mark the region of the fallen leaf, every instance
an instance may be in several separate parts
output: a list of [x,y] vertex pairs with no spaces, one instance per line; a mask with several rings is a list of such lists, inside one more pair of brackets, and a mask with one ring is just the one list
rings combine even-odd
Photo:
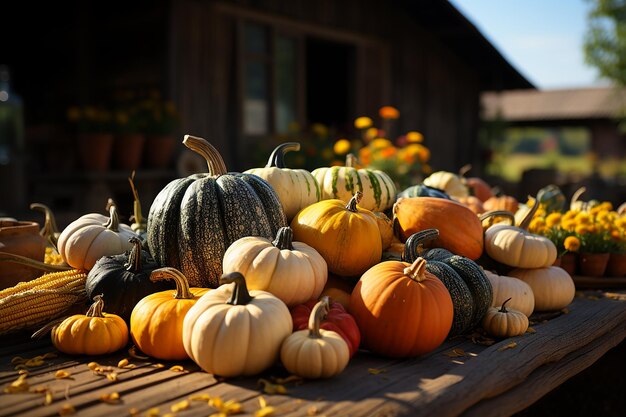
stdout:
[[100,401],[111,404],[115,404],[119,403],[120,397],[119,393],[115,392],[107,394],[102,394],[100,397]]
[[498,351],[503,351],[508,349],[512,349],[517,347],[517,343],[516,342],[512,342],[508,344],[499,348],[498,347]]
[[56,353],[52,352],[47,352],[49,353],[45,353],[42,358],[45,359],[52,359],[57,357],[58,355]]
[[137,408],[133,407],[128,410],[131,417],[135,417],[139,415],[139,410]]
[[262,378],[258,380],[257,385],[263,385],[263,389],[264,393],[272,395],[273,394],[287,394],[287,390],[284,385],[279,384],[275,384],[265,379]]
[[188,409],[190,406],[190,404],[188,400],[184,400],[182,401],[181,401],[172,405],[170,409],[174,413]]
[[128,359],[125,358],[121,360],[118,363],[117,367],[122,368],[126,367],[129,363]]
[[180,365],[175,365],[171,367],[170,366],[169,370],[175,372],[185,372],[185,369]]
[[48,391],[50,389],[46,386],[38,386],[30,389],[30,392],[35,393],[44,393]]
[[274,383],[279,384],[286,384],[292,382],[296,383],[300,383],[304,381],[304,380],[305,379],[300,376],[296,375],[290,375],[290,376],[283,378],[277,378],[273,377],[271,378]]
[[30,359],[24,363],[28,367],[36,367],[43,366],[45,363],[43,359],[43,357],[37,357]]
[[47,390],[45,393],[44,405],[48,405],[52,404],[53,400],[53,395],[51,391]]
[[164,368],[165,366],[166,365],[159,363],[157,363],[153,365],[153,367],[158,368]]
[[275,412],[275,408],[271,406],[268,406],[267,402],[263,396],[259,396],[259,403],[260,407],[259,409],[255,411],[255,417],[266,417],[271,415]]
[[532,327],[529,326],[526,331],[526,333],[536,333],[536,330]]
[[211,397],[207,394],[196,394],[189,397],[189,401],[206,401],[206,402],[210,401]]
[[382,373],[386,373],[387,371],[386,369],[368,368],[368,373],[373,375],[377,375]]
[[626,294],[621,293],[605,292],[604,295],[607,298],[614,300],[622,301],[626,300]]
[[111,373],[106,374],[106,378],[111,381],[117,381],[118,378],[116,377],[118,376],[117,373],[113,372],[109,372]]
[[11,363],[12,364],[14,365],[26,363],[25,362],[28,360],[18,356],[12,358]]
[[63,370],[58,370],[55,374],[55,378],[58,379],[65,379],[70,377],[72,375],[68,372]]
[[133,358],[135,359],[144,360],[148,360],[149,358],[148,356],[144,356],[137,354],[137,349],[135,345],[132,345],[128,350],[129,355]]
[[63,405],[59,411],[59,415],[63,416],[68,415],[74,414],[77,412],[76,411],[73,405],[68,403],[64,404]]
[[461,357],[465,357],[466,355],[465,351],[464,350],[459,348],[456,348],[451,351],[444,353],[447,356],[452,358]]
[[87,364],[88,368],[93,371],[100,367],[101,366],[97,363],[95,362],[91,362]]
[[160,415],[160,411],[159,408],[155,407],[154,407],[147,410],[145,415],[147,416],[145,417],[157,417]]
[[29,385],[26,379],[28,375],[29,374],[21,374],[18,378],[7,387],[4,388],[4,393],[15,393],[27,391],[29,390]]
[[318,408],[315,406],[311,406],[307,408],[307,415],[309,416],[313,416],[317,415],[318,411]]
[[570,312],[568,308],[564,308],[560,311],[564,314],[569,314],[569,312]]

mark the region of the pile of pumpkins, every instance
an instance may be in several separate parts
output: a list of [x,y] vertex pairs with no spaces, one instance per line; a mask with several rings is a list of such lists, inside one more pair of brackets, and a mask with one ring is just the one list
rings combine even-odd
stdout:
[[[498,223],[484,229],[482,219],[457,197],[474,186],[474,195],[489,201],[486,184],[449,173],[435,173],[423,183],[397,194],[394,184],[384,172],[354,167],[353,163],[309,171],[285,168],[284,153],[300,149],[298,143],[281,144],[270,156],[267,166],[242,173],[229,173],[218,151],[204,139],[186,135],[183,143],[206,159],[209,172],[171,181],[158,195],[150,207],[147,223],[140,224],[141,214],[135,211],[135,225],[120,224],[115,205],[111,205],[109,215],[88,214],[71,223],[58,238],[58,251],[71,267],[90,271],[85,290],[94,303],[86,314],[70,317],[54,328],[51,335],[57,349],[72,354],[105,354],[124,347],[130,339],[146,354],[164,360],[192,359],[205,371],[222,376],[255,375],[273,365],[278,359],[289,372],[308,378],[328,377],[339,374],[360,347],[385,356],[403,358],[422,355],[436,349],[446,338],[469,332],[479,325],[496,338],[524,334],[532,311],[560,310],[572,301],[575,285],[565,271],[552,266],[557,252],[549,240],[528,233],[521,225]],[[492,266],[508,267],[506,277],[482,268],[487,258]],[[103,322],[100,327],[89,323],[94,320]]]

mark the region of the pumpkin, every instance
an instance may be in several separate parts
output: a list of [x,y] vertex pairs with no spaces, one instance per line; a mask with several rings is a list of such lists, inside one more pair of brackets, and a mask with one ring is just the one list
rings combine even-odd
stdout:
[[245,277],[237,272],[222,275],[220,282],[221,286],[202,297],[188,312],[183,324],[183,338],[185,349],[191,359],[207,372],[226,377],[257,374],[268,368],[277,360],[281,344],[292,333],[292,320],[287,306],[279,299],[268,292],[256,290],[247,291]]
[[267,181],[273,188],[276,192],[286,216],[288,222],[296,215],[295,214],[303,208],[320,200],[320,190],[317,181],[309,171],[302,169],[290,169],[285,167],[284,156],[287,151],[300,151],[300,144],[295,142],[288,142],[277,146],[270,155],[267,165],[263,168],[258,168],[247,170],[244,173],[257,175]]
[[151,272],[159,267],[149,255],[149,254],[141,249],[142,241],[135,236],[128,239],[133,248],[125,254],[110,256],[105,256],[99,259],[94,266],[88,273],[85,285],[86,294],[89,299],[98,294],[103,294],[107,301],[107,310],[122,317],[128,323],[133,309],[138,302],[147,295],[172,288],[174,284],[166,281],[154,282],[150,280]]
[[270,292],[291,307],[319,297],[327,280],[328,271],[326,261],[315,249],[305,243],[293,241],[293,233],[290,227],[282,227],[277,233],[276,238],[273,242],[261,237],[244,237],[234,242],[226,251],[223,262],[224,273],[239,272],[245,276],[247,287],[252,290],[261,290]]
[[[452,299],[453,307],[453,322],[448,337],[452,337],[469,331],[477,323],[473,322],[475,307],[472,293],[469,288],[464,279],[458,274],[454,268],[443,262],[437,261],[429,261],[426,265],[426,270],[439,278],[448,290]],[[425,253],[422,246],[425,241],[437,238],[439,232],[435,229],[429,229],[415,234],[407,239],[402,257],[405,262],[412,263]]]
[[417,356],[432,351],[443,342],[451,329],[453,318],[453,305],[449,292],[439,278],[426,271],[427,262],[422,258],[418,258],[413,264],[397,261],[385,261],[374,266],[364,273],[352,292],[350,304],[350,312],[355,318],[361,332],[362,342],[365,347],[373,352],[386,356],[400,358]]
[[530,268],[535,268],[546,267],[552,265],[556,259],[557,255],[556,245],[547,237],[533,234],[526,230],[538,206],[536,202],[533,207],[519,226],[509,225],[498,223],[488,228],[485,232],[485,251],[490,257],[496,261],[513,267]]
[[53,327],[51,333],[52,342],[56,349],[66,354],[79,355],[101,355],[111,353],[121,349],[127,345],[129,330],[124,320],[116,315],[103,312],[104,303],[102,295],[96,295],[93,303],[86,313],[73,315],[65,319],[59,324]]
[[[350,357],[354,355],[359,348],[360,340],[360,331],[353,316],[349,314],[343,306],[339,302],[332,300],[328,296],[324,296],[319,300],[324,302],[327,306],[326,314],[319,324],[319,327],[326,330],[331,330],[339,334],[345,340],[349,347]],[[293,322],[293,331],[303,330],[308,329],[309,319],[314,308],[319,302],[315,300],[312,300],[294,307],[290,310]]]
[[203,139],[186,135],[182,143],[204,157],[209,167],[209,174],[196,174],[170,182],[155,198],[148,215],[147,238],[150,252],[160,266],[169,266],[181,270],[193,286],[216,287],[222,272],[222,261],[225,251],[234,241],[246,236],[261,236],[269,239],[275,236],[279,228],[287,225],[284,212],[276,194],[270,185],[260,177],[248,174],[228,173],[220,155],[214,147]]
[[483,329],[490,335],[499,338],[506,338],[515,336],[519,336],[525,333],[529,325],[529,321],[527,315],[512,308],[507,310],[505,306],[512,298],[509,298],[502,303],[500,308],[492,307],[488,310],[483,319],[482,324]]
[[490,281],[493,291],[493,296],[491,306],[494,307],[502,305],[508,299],[510,298],[509,307],[521,312],[528,317],[534,312],[535,303],[535,299],[533,291],[529,285],[523,281],[517,278],[496,274],[489,271],[485,270],[485,274]]
[[328,301],[326,299],[315,304],[308,318],[306,329],[297,331],[287,337],[281,346],[280,357],[283,364],[290,373],[307,378],[329,378],[342,372],[349,362],[350,354],[347,343],[336,331],[324,329],[320,324],[329,313]]
[[472,167],[471,164],[467,164],[460,169],[459,174],[463,179],[465,184],[469,191],[470,196],[474,196],[482,202],[486,201],[494,195],[492,190],[489,184],[480,177],[465,177],[465,174],[470,171]]
[[467,207],[455,201],[428,197],[398,199],[393,208],[394,220],[397,225],[400,239],[405,240],[414,233],[431,228],[439,229],[439,237],[431,242],[432,246],[445,248],[454,253],[474,260],[479,258],[483,250],[483,232],[481,223],[477,216]]
[[554,212],[560,212],[564,209],[566,200],[564,195],[560,188],[553,184],[551,184],[540,189],[537,193],[537,199],[542,207],[548,214]]
[[601,203],[597,200],[584,201],[580,200],[581,195],[586,192],[586,187],[581,187],[575,191],[570,201],[570,205],[569,209],[572,211],[584,211],[584,212],[588,211],[592,208],[600,204]]
[[386,249],[392,244],[394,237],[393,222],[385,213],[381,212],[373,212],[374,216],[375,216],[380,233],[381,238],[382,250]]
[[575,285],[570,275],[564,269],[557,267],[552,266],[548,267],[529,269],[518,268],[510,271],[509,275],[520,279],[529,285],[533,292],[535,300],[535,311],[556,311],[565,307],[571,303],[575,295]]
[[433,173],[423,181],[423,184],[427,186],[442,190],[451,197],[465,197],[469,195],[468,190],[464,183],[463,179],[458,175],[451,172],[443,171],[438,171]]
[[130,238],[138,235],[127,225],[120,223],[116,205],[109,205],[109,217],[94,213],[86,214],[69,224],[60,234],[58,240],[58,250],[67,264],[76,269],[90,270],[101,257],[120,254],[131,249]]
[[456,255],[444,249],[438,248],[429,250],[422,255],[428,262],[438,261],[450,266],[463,280],[466,284],[472,297],[474,308],[469,328],[472,328],[480,323],[484,315],[489,308],[493,297],[493,290],[490,283],[483,270],[477,263],[465,257]]
[[190,288],[187,280],[182,272],[170,267],[153,270],[150,277],[151,281],[172,280],[176,283],[176,291],[168,290],[150,294],[139,301],[132,311],[130,321],[130,328],[131,336],[136,346],[143,352],[155,358],[166,360],[180,360],[188,358],[183,343],[183,320],[186,314],[202,295],[206,294],[209,290],[205,288]]
[[465,197],[461,197],[454,199],[457,201],[467,207],[473,212],[478,215],[483,213],[485,210],[482,201],[478,198],[474,196],[469,196]]
[[311,246],[317,250],[327,262],[329,271],[340,276],[351,277],[360,275],[373,265],[380,261],[382,253],[382,245],[380,231],[374,214],[370,211],[357,206],[361,200],[363,194],[358,191],[346,206],[342,200],[334,199],[321,201],[305,208],[296,215],[291,224],[295,239]]
[[343,200],[346,204],[358,190],[363,194],[362,202],[360,203],[361,207],[371,211],[383,211],[393,205],[396,197],[396,189],[394,183],[388,175],[382,171],[369,169],[357,169],[355,155],[348,154],[346,161],[346,166],[341,166],[325,167],[316,169],[311,173],[316,179],[320,187],[321,195],[321,200],[332,199],[336,199]]
[[418,184],[407,188],[398,194],[397,198],[425,197],[431,197],[449,199],[451,198],[442,190],[422,184]]
[[483,206],[486,212],[487,211],[501,210],[508,211],[514,213],[518,210],[519,204],[518,200],[511,196],[505,195],[501,195],[499,196],[494,196],[484,201]]
[[347,312],[349,310],[351,293],[355,284],[332,274],[329,274],[327,282],[320,296],[328,296],[332,300],[341,304]]

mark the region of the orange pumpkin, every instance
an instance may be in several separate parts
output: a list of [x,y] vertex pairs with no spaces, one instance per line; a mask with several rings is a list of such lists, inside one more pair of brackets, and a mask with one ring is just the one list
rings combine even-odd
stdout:
[[435,228],[439,230],[440,236],[431,242],[432,246],[444,248],[455,254],[475,260],[481,256],[483,249],[483,231],[481,223],[476,214],[465,206],[455,201],[438,198],[426,197],[419,197],[415,198],[400,198],[393,207],[394,219],[396,220],[401,237],[404,241],[413,234],[426,229]]
[[361,278],[352,292],[350,304],[350,313],[354,316],[361,331],[363,346],[376,353],[391,357],[411,357],[427,353],[438,347],[446,338],[452,326],[453,314],[453,306],[450,294],[442,282],[434,275],[426,271],[426,260],[419,258],[412,264],[396,261],[382,262],[369,269]]
[[503,210],[508,211],[514,213],[518,210],[519,204],[518,200],[511,196],[505,195],[500,196],[495,196],[490,198],[483,203],[484,211]]
[[460,203],[467,207],[473,212],[478,215],[482,214],[484,211],[483,203],[478,197],[472,196],[468,196],[466,197],[462,197],[455,199]]
[[320,296],[326,296],[330,297],[332,301],[339,302],[348,312],[349,310],[351,293],[353,289],[354,285],[350,283],[350,281],[341,278],[331,274],[329,274],[328,279],[324,288]]

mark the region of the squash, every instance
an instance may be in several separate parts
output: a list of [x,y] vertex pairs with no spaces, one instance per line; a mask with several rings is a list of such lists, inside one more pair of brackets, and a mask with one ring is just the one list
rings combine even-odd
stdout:
[[[471,291],[463,279],[451,266],[439,261],[429,261],[426,265],[426,270],[439,278],[449,291],[453,305],[453,322],[448,337],[452,337],[466,332],[472,329],[475,324],[473,321],[475,307]],[[406,242],[403,255],[404,262],[412,263],[425,253],[421,246],[426,240],[433,239],[437,237],[439,233],[437,229],[429,229],[412,235]]]
[[597,200],[584,201],[580,200],[581,195],[586,192],[586,187],[581,187],[575,191],[570,201],[570,205],[569,209],[572,211],[581,211],[586,212],[601,203]]
[[456,255],[444,249],[438,248],[431,249],[422,255],[428,262],[437,261],[442,262],[454,269],[465,282],[472,296],[474,307],[472,318],[469,328],[472,328],[480,323],[484,315],[491,305],[493,297],[493,290],[490,283],[483,270],[478,264],[466,257]]
[[432,197],[439,198],[450,199],[450,196],[442,190],[422,184],[418,184],[407,188],[398,194],[397,198],[427,197]]
[[94,266],[97,260],[104,256],[117,255],[131,249],[132,245],[128,242],[131,237],[137,236],[135,232],[127,225],[120,223],[116,205],[109,205],[109,217],[94,213],[86,214],[69,224],[60,234],[58,240],[58,250],[67,264],[76,269],[89,270]]
[[247,287],[252,290],[261,290],[270,292],[291,307],[319,297],[326,283],[328,271],[326,261],[315,249],[305,243],[293,241],[293,231],[288,227],[282,227],[277,233],[276,238],[273,242],[261,237],[244,237],[234,242],[226,251],[223,262],[224,273],[239,272],[245,276]]
[[382,253],[382,245],[380,231],[374,214],[370,211],[357,206],[361,200],[363,194],[359,190],[346,206],[342,200],[333,199],[321,201],[305,208],[298,213],[291,223],[291,227],[294,233],[294,238],[311,246],[317,250],[327,262],[329,271],[340,276],[351,277],[360,275],[373,265],[380,261]]
[[385,356],[402,358],[415,356],[427,353],[438,347],[446,338],[451,328],[453,319],[453,305],[449,292],[439,278],[426,271],[427,262],[419,257],[413,264],[396,261],[388,261],[377,264],[368,270],[357,283],[351,295],[350,312],[355,318],[360,330],[364,347],[374,352]]
[[394,205],[393,210],[394,218],[400,238],[405,240],[414,233],[431,228],[439,229],[439,237],[432,242],[432,246],[445,248],[452,252],[474,260],[479,258],[483,250],[483,232],[481,223],[476,215],[470,209],[455,201],[429,197],[421,197],[417,198],[407,198],[399,199]]
[[520,279],[529,285],[533,291],[535,299],[535,311],[557,311],[565,307],[571,303],[575,295],[575,285],[570,275],[564,269],[557,267],[552,266],[548,267],[529,269],[518,268],[510,271],[509,275]]
[[485,270],[485,274],[490,281],[493,291],[493,296],[491,306],[495,307],[503,305],[504,301],[510,298],[509,307],[521,312],[528,317],[534,312],[535,302],[535,298],[532,288],[526,283],[518,278],[501,275]]
[[117,314],[129,323],[131,313],[136,304],[147,295],[172,288],[174,284],[166,281],[154,282],[150,280],[151,272],[159,267],[149,255],[149,254],[141,249],[142,242],[138,237],[134,236],[128,240],[132,245],[132,249],[125,254],[101,257],[89,272],[85,284],[85,291],[89,299],[98,294],[103,294],[107,301],[107,310],[111,313]]
[[393,222],[385,213],[381,212],[373,212],[374,216],[375,216],[380,233],[381,238],[382,250],[386,249],[392,244],[394,237]]
[[273,188],[276,192],[286,216],[287,221],[291,221],[297,212],[303,208],[320,200],[320,191],[318,182],[309,171],[302,169],[290,169],[285,167],[284,158],[285,153],[300,150],[300,144],[296,142],[288,142],[277,146],[270,155],[267,165],[263,168],[257,168],[248,170],[243,173],[256,175],[267,181]]
[[187,280],[182,272],[170,267],[153,270],[150,277],[151,281],[174,280],[176,287],[175,293],[170,290],[154,293],[145,297],[139,301],[131,312],[130,327],[131,336],[136,346],[143,352],[152,357],[165,360],[180,360],[188,358],[183,343],[183,320],[186,314],[202,295],[206,294],[209,290],[205,288],[190,288]]
[[478,198],[474,196],[469,196],[465,197],[461,197],[454,199],[457,201],[467,207],[473,212],[478,215],[482,214],[485,210],[482,201]]
[[320,296],[328,296],[333,301],[340,303],[347,312],[350,308],[350,301],[351,293],[354,287],[354,284],[333,274],[329,274],[327,282]]
[[566,201],[565,197],[561,189],[557,185],[551,184],[540,189],[537,193],[537,199],[544,210],[548,214],[555,212],[560,212],[564,209]]
[[185,349],[191,359],[207,372],[226,377],[258,374],[273,364],[278,358],[281,344],[292,333],[292,320],[288,308],[280,299],[265,291],[247,291],[245,277],[237,272],[222,275],[220,279],[221,286],[202,297],[188,312],[183,324],[183,338]]
[[482,322],[482,327],[488,334],[497,338],[505,338],[523,335],[529,327],[529,321],[527,315],[512,308],[507,310],[505,306],[511,299],[510,297],[502,303],[500,308],[492,307],[488,310]]
[[346,159],[346,166],[338,166],[318,168],[311,172],[320,186],[321,200],[334,199],[339,199],[347,203],[358,190],[363,195],[361,207],[371,211],[383,211],[392,206],[396,198],[396,189],[394,183],[388,175],[382,171],[369,169],[357,169],[355,156],[349,153]]
[[173,267],[182,271],[192,286],[216,287],[222,272],[222,261],[225,251],[234,241],[246,236],[260,236],[270,239],[275,236],[279,228],[287,225],[286,217],[276,194],[270,185],[260,177],[248,174],[228,173],[220,155],[214,147],[203,139],[186,135],[182,143],[204,157],[209,167],[209,174],[196,174],[170,182],[156,197],[150,208],[147,227],[147,240],[151,253],[159,265]]
[[334,376],[342,372],[349,362],[350,355],[347,343],[337,332],[321,328],[320,324],[329,312],[328,300],[326,299],[315,304],[308,319],[307,329],[297,331],[287,337],[281,346],[280,357],[283,364],[290,373],[307,378],[326,378]]
[[66,354],[79,355],[101,355],[111,353],[121,349],[127,345],[129,330],[124,320],[116,315],[103,312],[104,303],[102,295],[94,296],[94,302],[85,314],[77,314],[66,318],[59,324],[53,327],[51,333],[51,340],[56,349]]
[[547,237],[533,234],[526,230],[538,206],[536,201],[533,208],[519,226],[507,225],[500,223],[487,228],[484,239],[485,243],[485,252],[494,260],[513,267],[530,268],[536,268],[551,266],[557,258],[557,249],[553,242]]
[[465,184],[469,191],[470,196],[474,196],[482,202],[486,201],[494,195],[492,190],[489,184],[480,177],[465,177],[465,174],[470,171],[472,167],[471,164],[467,164],[460,169],[459,172],[460,177],[464,180],[464,184]]
[[[339,334],[345,340],[349,347],[350,357],[354,355],[359,347],[361,338],[359,329],[353,316],[349,314],[339,302],[332,300],[327,295],[320,298],[320,302],[324,302],[327,306],[327,311],[325,316],[319,324],[319,327],[326,330],[331,330]],[[294,307],[290,311],[293,322],[293,331],[304,330],[308,328],[309,320],[314,308],[318,303],[316,300],[312,300]]]
[[512,196],[504,195],[499,196],[494,196],[484,201],[483,206],[486,212],[487,211],[501,210],[508,211],[514,213],[518,210],[519,204],[518,200]]
[[424,185],[442,190],[451,197],[465,197],[469,195],[469,192],[462,178],[458,175],[451,172],[443,171],[437,171],[428,176],[423,182]]

